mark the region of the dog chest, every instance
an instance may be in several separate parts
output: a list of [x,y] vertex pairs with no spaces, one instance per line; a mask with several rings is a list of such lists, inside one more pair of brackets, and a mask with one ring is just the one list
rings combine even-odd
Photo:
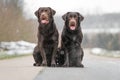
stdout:
[[50,39],[45,39],[43,42],[43,46],[46,47],[52,47],[54,44],[54,40]]

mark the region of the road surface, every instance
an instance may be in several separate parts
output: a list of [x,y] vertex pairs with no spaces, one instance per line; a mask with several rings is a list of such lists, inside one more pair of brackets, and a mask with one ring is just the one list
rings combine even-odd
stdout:
[[86,50],[84,59],[83,63],[85,66],[85,68],[46,68],[36,76],[34,80],[120,80],[120,59],[116,58],[118,59],[109,58],[101,57],[94,56],[87,53],[90,53],[87,51]]
[[10,59],[6,60],[1,60],[0,63],[0,80],[120,80],[120,58],[112,58],[100,57],[88,54],[90,53],[86,49],[84,58],[83,63],[85,66],[85,68],[53,68],[33,67],[32,65],[34,61],[32,57],[32,56],[23,57],[19,58]]
[[44,68],[40,67],[33,67],[32,65],[34,61],[33,60],[32,56],[27,56],[27,57],[13,58],[15,59],[1,60],[0,63],[0,80],[33,80],[38,73],[40,71]]

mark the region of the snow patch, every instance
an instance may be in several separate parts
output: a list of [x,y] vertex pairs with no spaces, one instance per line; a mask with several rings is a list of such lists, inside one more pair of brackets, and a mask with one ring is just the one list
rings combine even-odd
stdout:
[[36,45],[36,44],[24,41],[18,41],[16,42],[0,42],[0,50],[4,51],[8,54],[10,55],[17,54],[28,54],[32,53],[34,48]]
[[97,55],[103,56],[116,57],[120,57],[120,51],[113,51],[100,48],[93,48],[92,50],[91,48],[91,53]]
[[106,53],[107,51],[105,49],[99,48],[93,48],[91,51],[92,53],[98,55],[102,55]]

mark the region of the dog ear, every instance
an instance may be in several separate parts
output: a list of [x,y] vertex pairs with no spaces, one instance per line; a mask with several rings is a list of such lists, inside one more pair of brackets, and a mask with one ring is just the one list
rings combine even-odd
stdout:
[[55,15],[56,11],[52,9],[51,8],[52,12],[52,15]]
[[65,22],[66,18],[66,15],[68,14],[64,14],[62,17],[62,18]]
[[77,12],[78,15],[80,19],[81,22],[82,20],[83,22],[84,18],[81,14]]
[[80,16],[80,20],[83,21],[84,19],[84,18],[81,14]]
[[67,14],[69,14],[69,12],[68,12],[62,16],[62,18],[65,22],[66,20]]
[[39,14],[39,11],[38,13],[39,8],[36,12],[35,10],[35,13],[34,13],[37,18]]
[[48,7],[51,11],[53,16],[54,14],[55,16],[56,11],[49,7]]

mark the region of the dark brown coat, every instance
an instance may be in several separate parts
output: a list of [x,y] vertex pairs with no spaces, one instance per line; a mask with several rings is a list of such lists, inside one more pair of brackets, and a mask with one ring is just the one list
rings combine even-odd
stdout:
[[55,11],[49,7],[42,7],[38,9],[35,13],[36,17],[37,16],[39,24],[38,31],[38,36],[37,34],[38,40],[38,41],[37,45],[34,50],[33,55],[35,61],[34,66],[55,66],[55,57],[58,45],[58,35],[59,37],[58,32],[56,26],[54,22],[54,20],[53,16],[55,13]]

